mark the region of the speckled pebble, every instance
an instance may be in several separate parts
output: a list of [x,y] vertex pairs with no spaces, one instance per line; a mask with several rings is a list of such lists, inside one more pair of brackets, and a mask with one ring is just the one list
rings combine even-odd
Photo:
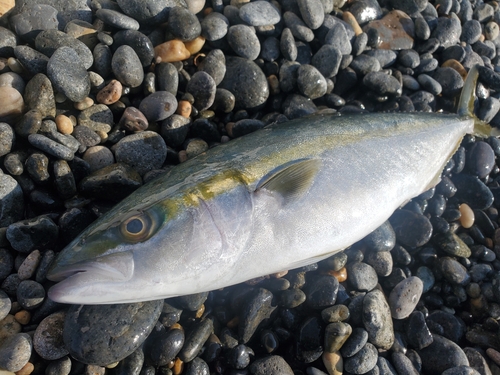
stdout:
[[447,281],[454,285],[467,285],[470,281],[470,276],[465,267],[453,258],[449,257],[443,257],[438,260],[438,264],[443,276],[444,276]]
[[133,48],[127,45],[122,45],[114,52],[111,63],[111,67],[116,79],[126,86],[133,87],[131,88],[137,87],[144,81],[144,73],[141,61]]
[[90,171],[93,172],[106,166],[110,165],[114,163],[114,157],[112,152],[106,147],[97,145],[98,146],[93,146],[88,148],[85,152],[82,158],[88,163],[90,167]]
[[341,353],[343,357],[348,358],[353,356],[357,353],[364,347],[368,340],[368,332],[364,329],[359,327],[355,327],[352,331],[351,335],[349,337],[340,349],[340,353]]
[[289,365],[281,356],[274,355],[268,357],[260,358],[256,360],[250,365],[249,369],[252,375],[293,375],[294,373]]
[[4,292],[4,291],[0,290],[0,321],[7,317],[10,311],[12,306],[12,302],[8,295]]
[[362,349],[353,356],[348,358],[344,362],[344,369],[349,372],[353,374],[364,374],[368,372],[373,369],[376,365],[378,356],[377,348],[368,341]]
[[39,250],[34,250],[29,254],[20,266],[18,270],[18,275],[21,280],[27,280],[33,277],[39,264],[41,260],[41,255]]
[[422,360],[423,370],[426,371],[436,373],[441,373],[450,368],[463,365],[468,366],[469,363],[465,354],[461,348],[458,345],[444,337],[434,334],[433,337],[434,338],[433,343],[420,351],[419,353]]
[[29,134],[28,139],[29,143],[35,147],[43,151],[48,154],[60,159],[67,160],[72,160],[74,156],[73,151],[67,147],[41,134]]
[[216,84],[214,80],[211,75],[206,72],[202,71],[197,71],[191,78],[186,87],[186,92],[190,93],[195,98],[194,105],[200,112],[207,109],[212,105],[215,99],[216,88]]
[[365,257],[364,262],[373,267],[378,276],[385,277],[390,275],[392,271],[393,267],[393,259],[390,251],[368,251]]
[[49,360],[56,360],[62,358],[68,354],[68,350],[65,348],[63,340],[63,329],[65,314],[64,310],[50,315],[43,319],[37,327],[34,334],[33,341],[33,345],[36,352],[43,358]]
[[420,299],[423,288],[423,283],[418,277],[412,276],[397,284],[391,292],[388,301],[391,311],[392,317],[395,319],[403,319],[407,317],[412,313]]
[[130,131],[142,131],[147,129],[148,125],[148,120],[140,110],[134,107],[127,107],[124,111],[120,120],[118,123],[119,126],[124,128]]
[[383,292],[377,289],[375,289],[366,294],[363,300],[362,307],[363,314],[362,315],[363,324],[369,336],[369,341],[379,348],[388,350],[394,344],[394,337],[393,324],[391,316],[390,307],[385,298]]
[[402,93],[402,89],[401,85],[398,80],[394,77],[383,72],[369,72],[363,79],[363,84],[376,93],[380,95],[397,95]]
[[194,39],[200,35],[201,31],[201,27],[200,23],[195,15],[187,9],[183,7],[178,6],[172,8],[169,13],[168,22],[168,29],[173,36],[178,39],[182,41],[189,41]]
[[86,109],[82,110],[78,116],[77,120],[79,125],[85,126],[95,131],[101,131],[107,134],[111,129],[111,127],[114,123],[113,114],[109,108],[109,107],[103,104],[96,104]]
[[209,41],[214,41],[222,39],[227,33],[229,26],[229,22],[227,18],[222,14],[216,12],[212,12],[202,19],[201,24],[202,30],[200,34]]
[[429,220],[424,216],[405,209],[398,209],[393,214],[389,220],[396,234],[396,238],[400,244],[412,247],[421,246],[428,242],[432,234],[432,226]]
[[151,131],[146,131],[123,137],[114,147],[115,156],[118,163],[126,163],[133,167],[141,176],[150,170],[162,168],[161,167],[167,156],[167,147],[162,137],[156,133]]
[[365,263],[361,262],[354,262],[347,265],[348,279],[349,284],[356,290],[365,292],[372,290],[376,286],[378,282],[378,278],[376,272],[373,267]]
[[250,2],[245,4],[240,8],[239,13],[240,18],[244,21],[251,26],[260,26],[273,25],[279,22],[281,18],[278,11],[270,2],[258,0],[259,1]]
[[295,38],[301,41],[308,42],[312,41],[314,38],[314,34],[312,30],[308,27],[306,25],[295,13],[288,11],[283,14],[283,17],[286,27],[290,29],[292,33]]
[[184,362],[190,362],[199,354],[208,338],[213,332],[213,321],[209,318],[205,318],[195,324],[190,330],[187,334],[184,345],[181,350],[179,354],[179,358]]
[[323,4],[321,0],[297,0],[300,12],[302,18],[306,24],[310,29],[315,30],[319,28],[323,24],[324,18],[325,13]]
[[227,37],[227,41],[236,54],[240,56],[249,60],[255,60],[259,55],[261,48],[259,40],[254,30],[249,26],[244,25],[240,24],[229,27]]
[[18,333],[6,339],[0,345],[0,368],[13,372],[16,372],[22,369],[28,362],[30,358],[32,349],[32,341],[30,337],[27,333]]
[[309,281],[304,291],[307,297],[306,300],[307,305],[314,309],[323,309],[326,307],[334,305],[336,300],[339,287],[339,282],[335,277],[327,275],[323,275],[315,278]]

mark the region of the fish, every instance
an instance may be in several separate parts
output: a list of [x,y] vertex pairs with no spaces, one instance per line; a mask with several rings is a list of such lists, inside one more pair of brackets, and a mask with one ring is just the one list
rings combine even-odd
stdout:
[[88,227],[60,252],[46,277],[56,283],[48,292],[49,298],[56,302],[72,304],[112,304],[161,299],[215,290],[262,276],[300,267],[325,259],[359,241],[386,221],[396,209],[438,183],[443,169],[458,147],[464,135],[485,127],[471,114],[477,71],[473,67],[465,84],[457,114],[421,113],[377,113],[342,115],[315,115],[269,126],[210,150],[172,168],[166,173],[138,189]]

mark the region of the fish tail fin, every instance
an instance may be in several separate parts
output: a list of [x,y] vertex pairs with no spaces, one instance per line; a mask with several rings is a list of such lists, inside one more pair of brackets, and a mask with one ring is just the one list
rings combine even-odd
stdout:
[[469,71],[464,84],[459,100],[457,113],[461,116],[466,116],[474,119],[474,135],[485,138],[492,136],[500,136],[500,129],[491,126],[486,122],[478,118],[474,113],[474,107],[476,96],[476,86],[479,75],[477,65],[474,65]]

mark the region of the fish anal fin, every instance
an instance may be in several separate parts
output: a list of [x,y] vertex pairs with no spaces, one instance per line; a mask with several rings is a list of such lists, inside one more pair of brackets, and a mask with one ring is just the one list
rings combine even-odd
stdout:
[[321,161],[317,159],[298,159],[284,164],[274,169],[262,178],[257,185],[256,191],[263,189],[277,193],[282,196],[285,202],[293,201],[304,195],[312,185],[321,165]]

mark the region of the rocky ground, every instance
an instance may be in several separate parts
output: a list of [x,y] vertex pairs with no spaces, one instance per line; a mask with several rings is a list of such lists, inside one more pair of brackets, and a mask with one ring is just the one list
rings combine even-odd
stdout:
[[371,235],[331,258],[304,268],[208,293],[160,301],[108,306],[70,306],[53,303],[45,294],[51,284],[45,275],[55,255],[88,224],[144,183],[200,153],[267,125],[318,112],[453,111],[468,70],[479,63],[477,117],[500,127],[499,3],[460,0],[351,0],[213,1],[195,0],[23,0],[17,2],[2,0],[0,4],[0,206],[0,374],[69,374],[342,374],[398,375],[429,374],[500,374],[500,293],[499,170],[500,140],[467,136],[445,169],[440,185],[409,202]]

